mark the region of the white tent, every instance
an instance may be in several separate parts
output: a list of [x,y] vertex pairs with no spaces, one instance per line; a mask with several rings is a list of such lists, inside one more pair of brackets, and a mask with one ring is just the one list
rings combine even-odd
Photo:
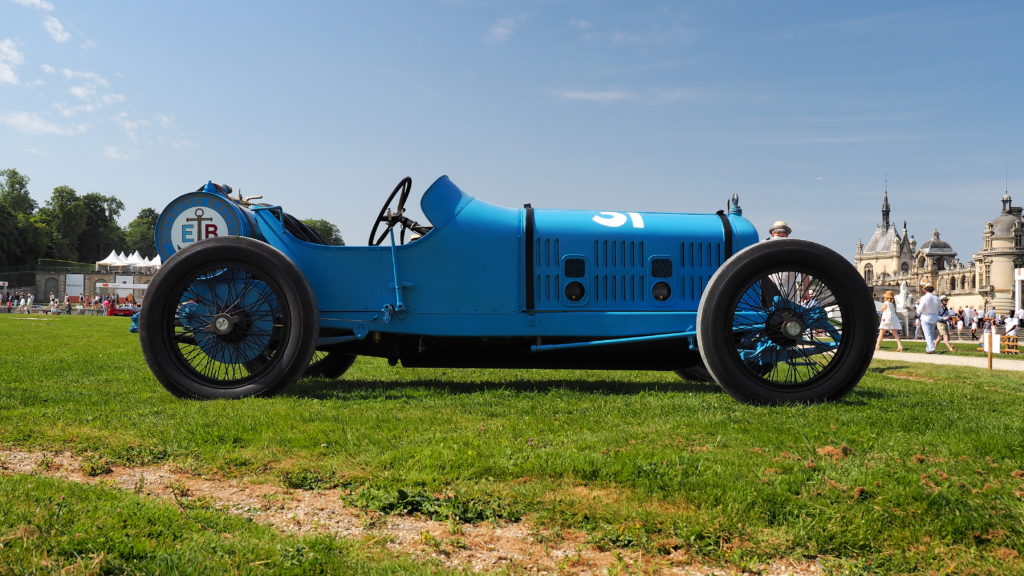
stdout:
[[105,258],[95,263],[97,270],[102,266],[107,267],[122,268],[126,267],[159,269],[162,264],[160,256],[158,255],[152,259],[143,256],[136,250],[129,256],[125,256],[123,252],[119,254],[116,250],[112,250],[110,254]]
[[127,265],[135,267],[144,266],[145,262],[140,253],[137,250],[127,257],[126,262]]
[[117,250],[112,250],[110,254],[106,257],[100,261],[96,262],[96,267],[103,266],[116,266],[121,265],[121,261],[116,251]]

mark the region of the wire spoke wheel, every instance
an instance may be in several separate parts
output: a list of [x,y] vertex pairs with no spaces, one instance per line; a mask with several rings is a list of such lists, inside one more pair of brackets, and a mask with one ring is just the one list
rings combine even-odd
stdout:
[[743,292],[732,313],[733,331],[741,337],[737,350],[748,369],[760,376],[765,384],[783,390],[804,385],[823,374],[835,359],[839,346],[844,346],[842,313],[835,296],[828,284],[809,273],[791,270],[770,273],[758,279]]
[[840,255],[806,240],[775,240],[750,247],[726,262],[709,282],[698,312],[698,344],[709,373],[729,393],[742,401],[754,403],[819,402],[841,398],[851,390],[863,375],[871,358],[872,337],[876,322],[871,298],[859,274]]
[[311,290],[295,266],[279,251],[258,241],[241,237],[227,237],[199,243],[177,254],[154,279],[147,296],[140,325],[144,353],[154,373],[164,386],[178,395],[201,398],[229,398],[280,393],[303,374],[313,353],[316,311]]
[[288,321],[276,296],[267,282],[259,277],[259,272],[246,269],[211,268],[198,274],[194,280],[185,285],[179,297],[179,321],[175,327],[175,336],[181,356],[192,369],[216,386],[220,383],[230,387],[265,368],[277,355],[282,344],[281,335]]

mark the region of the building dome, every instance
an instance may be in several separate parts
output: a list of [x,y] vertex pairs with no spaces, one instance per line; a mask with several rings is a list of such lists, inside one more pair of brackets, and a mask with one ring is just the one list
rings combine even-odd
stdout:
[[1002,213],[990,222],[991,227],[994,237],[998,237],[1005,238],[1012,237],[1014,224],[1021,220],[1010,213]]
[[1004,193],[1001,199],[1002,205],[1002,210],[999,216],[988,223],[987,229],[991,231],[993,237],[998,238],[1011,238],[1014,234],[1014,228],[1017,223],[1021,222],[1021,208],[1012,206],[1012,198],[1008,193]]
[[932,230],[931,238],[920,246],[920,250],[929,256],[952,255],[956,254],[950,244],[945,241],[940,239],[939,232],[936,228]]

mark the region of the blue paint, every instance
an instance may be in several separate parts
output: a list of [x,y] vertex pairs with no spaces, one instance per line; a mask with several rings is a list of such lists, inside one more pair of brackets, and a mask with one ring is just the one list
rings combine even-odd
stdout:
[[[569,336],[599,339],[622,338],[682,337],[692,333],[698,305],[710,277],[726,258],[723,221],[717,214],[703,214],[534,209],[532,238],[527,238],[526,209],[497,206],[471,197],[443,175],[424,192],[420,206],[434,229],[406,245],[358,246],[328,246],[302,242],[286,230],[279,206],[242,206],[213,185],[174,200],[158,221],[157,244],[162,257],[173,255],[165,224],[194,209],[215,210],[229,223],[229,232],[262,239],[285,254],[303,272],[315,293],[322,328],[335,328],[353,334],[380,332],[444,336]],[[726,215],[732,228],[734,252],[758,241],[757,232],[736,208]],[[574,281],[584,294],[574,301],[566,293]],[[667,298],[655,298],[654,286],[662,281]],[[533,267],[526,271],[527,252],[532,251]],[[671,272],[665,277],[653,277],[655,269]],[[527,307],[528,291],[533,290],[533,308]],[[575,275],[584,270],[582,276],[566,276],[567,265]]]

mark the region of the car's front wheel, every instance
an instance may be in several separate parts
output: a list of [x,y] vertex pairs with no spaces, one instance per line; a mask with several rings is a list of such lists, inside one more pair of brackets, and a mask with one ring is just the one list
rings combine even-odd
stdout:
[[140,320],[140,338],[143,353],[153,373],[166,389],[178,396],[204,399],[244,397],[279,394],[304,374],[313,353],[317,331],[317,310],[313,293],[301,272],[283,253],[265,243],[245,237],[232,236],[205,240],[176,253],[156,275],[147,292]]

